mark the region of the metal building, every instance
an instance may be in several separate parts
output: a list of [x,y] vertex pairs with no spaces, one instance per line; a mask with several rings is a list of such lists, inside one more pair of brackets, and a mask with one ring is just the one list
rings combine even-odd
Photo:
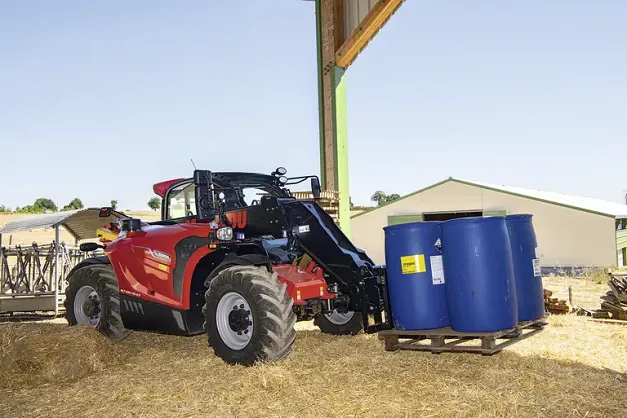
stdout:
[[482,216],[527,213],[533,214],[533,223],[537,235],[539,255],[544,275],[558,270],[568,273],[574,269],[601,268],[627,265],[627,205],[595,199],[513,187],[501,186],[450,178],[405,196],[398,200],[358,214],[351,217],[352,240],[373,258],[376,263],[385,263],[384,250],[384,226],[408,222],[444,220],[465,216]]

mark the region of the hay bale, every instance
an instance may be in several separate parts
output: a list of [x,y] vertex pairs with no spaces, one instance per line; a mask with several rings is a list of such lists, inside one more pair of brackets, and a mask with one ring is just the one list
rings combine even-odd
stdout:
[[53,383],[65,383],[75,381],[93,373],[102,371],[119,360],[119,351],[103,335],[91,328],[77,326],[73,327],[49,324],[17,324],[0,326],[0,388],[16,388],[33,387]]

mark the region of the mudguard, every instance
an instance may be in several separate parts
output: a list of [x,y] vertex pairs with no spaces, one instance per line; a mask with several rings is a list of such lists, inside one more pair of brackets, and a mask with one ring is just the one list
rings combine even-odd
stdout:
[[72,268],[66,277],[69,277],[78,270],[87,266],[94,265],[106,265],[111,264],[109,259],[106,255],[104,256],[91,257],[82,261]]

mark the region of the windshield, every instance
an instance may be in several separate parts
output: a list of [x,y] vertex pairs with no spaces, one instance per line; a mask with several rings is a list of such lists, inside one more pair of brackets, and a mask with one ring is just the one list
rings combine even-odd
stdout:
[[167,208],[166,219],[173,219],[187,217],[196,215],[195,192],[193,182],[188,182],[179,185],[171,189],[167,195]]
[[[225,194],[226,211],[247,207],[260,202],[261,196],[268,195],[283,198],[290,197],[290,193],[282,188],[276,177],[261,174],[239,173],[213,173],[213,182],[216,195],[221,192]],[[195,186],[191,178],[170,189],[166,196],[166,219],[173,219],[194,216],[196,215]]]

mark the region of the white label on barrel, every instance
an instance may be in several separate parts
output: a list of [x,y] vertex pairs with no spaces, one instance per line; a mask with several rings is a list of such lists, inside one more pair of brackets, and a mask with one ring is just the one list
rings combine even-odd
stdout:
[[533,266],[534,276],[536,277],[540,277],[541,275],[540,259],[536,258],[532,260]]
[[443,267],[442,256],[430,256],[430,260],[432,277],[432,283],[435,285],[444,284],[445,280],[444,275],[444,271]]

